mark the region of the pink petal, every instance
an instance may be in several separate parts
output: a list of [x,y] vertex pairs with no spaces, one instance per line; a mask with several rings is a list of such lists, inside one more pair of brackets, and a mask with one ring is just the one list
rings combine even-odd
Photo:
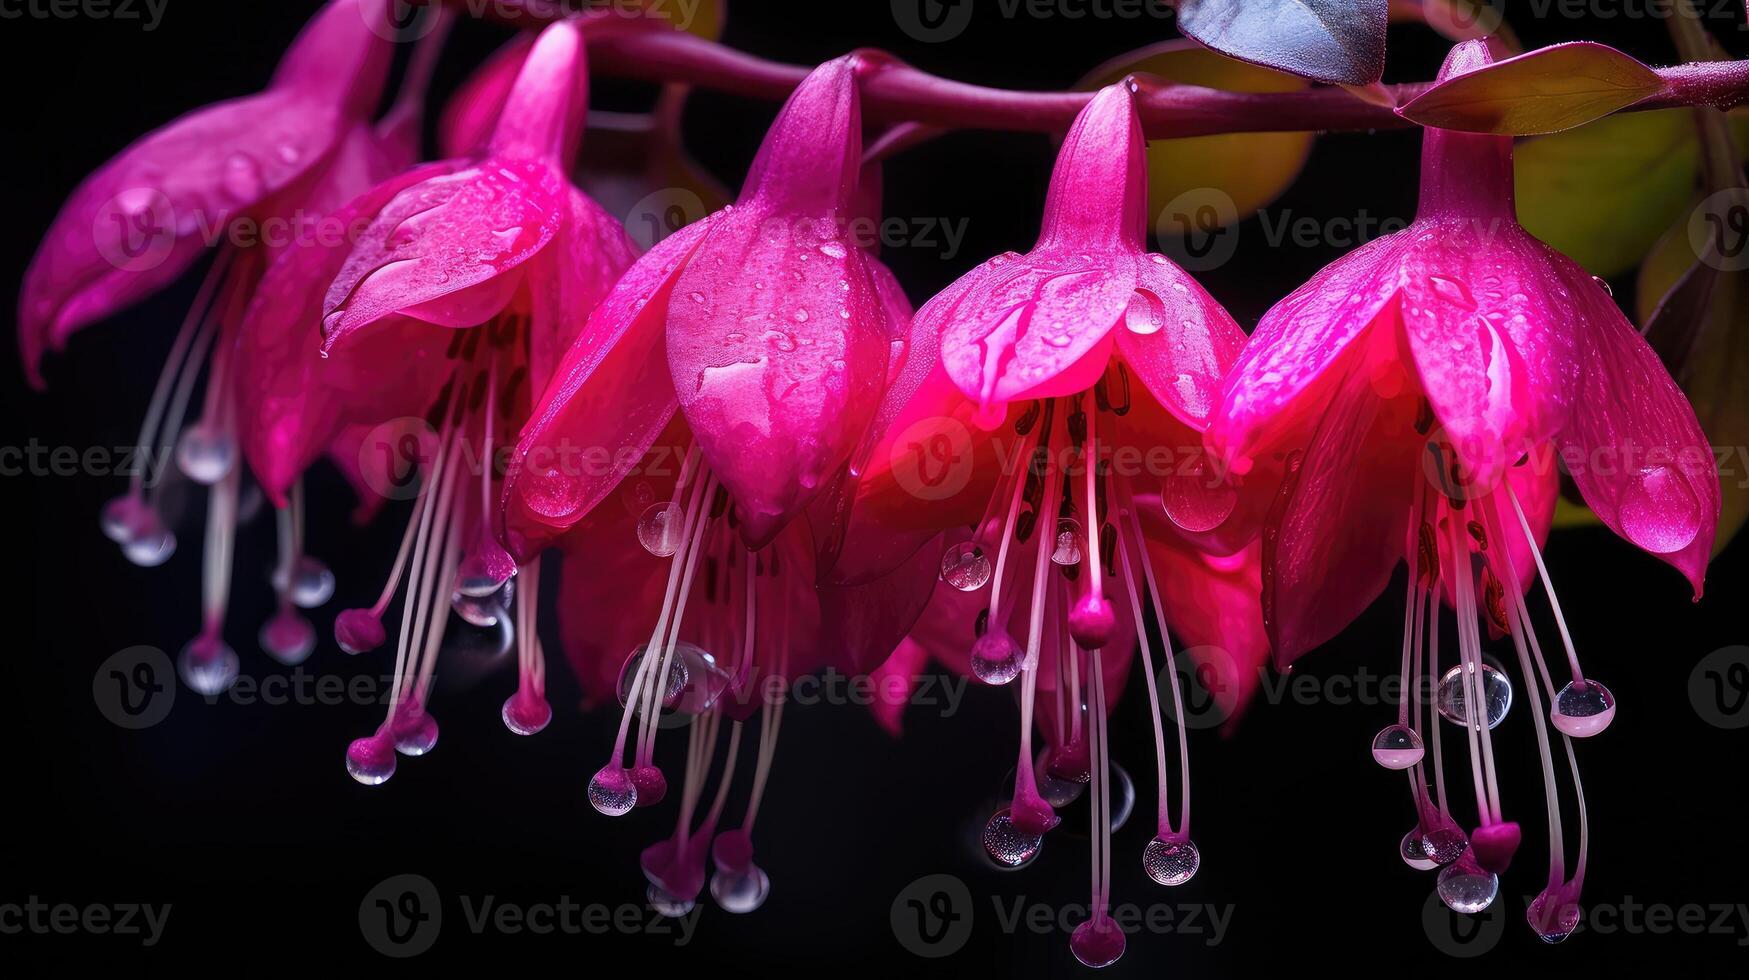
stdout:
[[583,332],[591,313],[610,292],[624,272],[637,258],[636,249],[621,224],[581,191],[573,187],[569,189],[564,223],[552,244],[535,259],[530,278],[533,306],[529,357],[531,398],[544,390],[560,360]]
[[740,532],[750,547],[760,547],[825,488],[858,445],[880,401],[891,336],[864,251],[838,238],[849,216],[861,150],[856,86],[849,63],[842,59],[818,68],[794,93],[771,130],[735,209],[720,214],[682,272],[668,306],[668,361],[680,405],[713,472],[735,499],[741,517]]
[[927,669],[928,654],[922,645],[907,637],[901,641],[888,658],[870,674],[875,693],[874,701],[870,709],[877,723],[893,737],[901,737],[903,716],[917,685],[917,678]]
[[1223,379],[1245,345],[1245,334],[1224,308],[1182,269],[1157,252],[1138,259],[1136,291],[1127,308],[1124,328],[1115,330],[1118,350],[1156,399],[1187,425],[1203,429],[1219,403]]
[[438,144],[444,155],[452,157],[468,156],[482,151],[534,42],[533,35],[524,33],[502,46],[472,73],[451,97],[438,123]]
[[[421,329],[411,336],[397,326],[383,331],[380,339],[357,347],[357,356],[322,357],[317,328],[324,288],[347,258],[349,242],[317,236],[296,242],[271,266],[258,285],[239,334],[236,363],[240,441],[254,473],[275,503],[283,503],[287,487],[325,450],[345,421],[373,423],[403,415],[423,415],[448,371],[441,347],[430,347],[447,339],[439,332]],[[374,188],[330,217],[335,227],[351,227],[408,187],[447,171],[451,164],[436,164],[411,171]]]
[[686,227],[664,240],[634,264],[590,316],[581,334],[567,351],[526,424],[509,468],[504,491],[507,530],[516,553],[528,559],[556,535],[583,518],[626,476],[667,425],[678,407],[664,357],[664,317],[679,271],[710,227],[709,220]]
[[1502,472],[1533,447],[1548,442],[1568,416],[1576,379],[1578,332],[1568,328],[1571,303],[1557,269],[1572,264],[1513,225],[1480,227],[1468,220],[1455,218],[1415,225],[1416,242],[1403,256],[1402,316],[1409,347],[1422,386],[1438,420],[1479,491],[1495,484]]
[[544,29],[524,60],[503,104],[487,144],[486,155],[514,159],[542,159],[568,170],[580,145],[580,137],[588,106],[588,78],[584,43],[579,25],[573,21],[560,21]]
[[329,350],[364,328],[389,316],[407,316],[456,329],[481,324],[503,308],[521,283],[520,268],[553,238],[563,220],[568,185],[553,167],[532,160],[488,159],[476,165],[446,169],[400,192],[371,217],[327,294],[323,319],[324,349]]
[[822,631],[818,649],[829,654],[828,663],[853,676],[867,674],[882,665],[923,614],[937,582],[943,549],[939,536],[930,546],[919,549],[905,564],[888,575],[865,584],[849,586],[822,585],[817,589]]
[[962,277],[963,290],[943,293],[957,302],[928,302],[916,317],[940,336],[943,362],[949,376],[966,396],[991,409],[1020,399],[1061,396],[1085,390],[1103,373],[1111,352],[1112,328],[1123,318],[1136,284],[1136,266],[1131,255],[1110,250],[1099,253],[1036,251],[1023,256],[998,256]]
[[1334,637],[1379,596],[1405,551],[1411,502],[1425,483],[1420,467],[1424,440],[1414,433],[1417,398],[1406,396],[1382,400],[1373,389],[1368,363],[1357,349],[1336,368],[1344,374],[1332,394],[1296,472],[1291,469],[1264,534],[1263,608],[1278,667],[1286,667],[1302,654]]
[[1562,461],[1589,506],[1612,531],[1683,572],[1700,598],[1721,506],[1719,479],[1712,451],[1690,405],[1655,354],[1603,290],[1574,266],[1565,280],[1572,299],[1569,315],[1582,340],[1581,371],[1569,424],[1556,440]]
[[1121,82],[1102,88],[1078,115],[1063,141],[1053,171],[1045,207],[1040,239],[1034,251],[1118,248],[1133,254],[1142,252],[1146,238],[1146,173],[1143,151],[1145,145],[1132,94],[1126,83]]
[[334,0],[310,23],[288,53],[271,88],[262,94],[225,102],[194,112],[139,140],[84,181],[61,210],[25,274],[19,309],[20,348],[31,383],[41,387],[40,360],[45,349],[61,350],[75,331],[139,300],[179,277],[207,248],[219,242],[231,220],[298,182],[322,164],[350,124],[376,107],[389,52],[388,43],[368,30],[357,0]]
[[[1163,589],[1162,604],[1174,650],[1194,660],[1200,685],[1214,699],[1216,716],[1226,719],[1225,727],[1230,731],[1251,702],[1263,678],[1271,648],[1261,612],[1261,544],[1255,543],[1229,557],[1212,556],[1178,543],[1173,535],[1152,533],[1165,516],[1154,500],[1155,506],[1142,507],[1148,554]],[[1156,659],[1155,670],[1163,665]]]
[[1330,264],[1264,314],[1223,385],[1222,403],[1210,424],[1207,439],[1211,448],[1234,468],[1243,471],[1248,461],[1268,450],[1280,448],[1282,436],[1302,427],[1301,415],[1318,410],[1315,401],[1299,401],[1394,299],[1401,285],[1400,261],[1411,240],[1407,231],[1379,238]]

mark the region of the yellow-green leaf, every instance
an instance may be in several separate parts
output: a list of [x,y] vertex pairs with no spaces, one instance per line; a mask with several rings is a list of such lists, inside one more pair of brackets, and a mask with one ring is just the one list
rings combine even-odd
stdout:
[[1495,63],[1435,85],[1399,110],[1404,117],[1425,126],[1506,135],[1530,135],[1557,132],[1585,124],[1658,92],[1664,86],[1656,73],[1628,55],[1607,46],[1589,42],[1577,42],[1546,47]]
[[[1147,151],[1152,206],[1161,208],[1185,192],[1212,189],[1226,193],[1233,201],[1232,211],[1220,207],[1221,218],[1237,222],[1272,201],[1290,186],[1304,166],[1314,134],[1288,132],[1284,133],[1250,133],[1153,140]],[[1174,40],[1127,53],[1095,69],[1080,85],[1086,89],[1110,84],[1132,73],[1150,73],[1172,82],[1236,92],[1282,92],[1303,89],[1308,83],[1291,75],[1231,59],[1186,40]]]
[[1516,148],[1516,195],[1520,222],[1533,234],[1579,262],[1592,274],[1609,278],[1629,271],[1640,262],[1671,223],[1685,213],[1693,195],[1700,157],[1699,143],[1692,111],[1678,109],[1611,116],[1569,131],[1525,140]]

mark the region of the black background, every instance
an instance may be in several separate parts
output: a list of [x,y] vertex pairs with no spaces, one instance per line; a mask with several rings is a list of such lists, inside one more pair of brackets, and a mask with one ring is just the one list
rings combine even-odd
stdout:
[[[168,721],[138,733],[112,726],[94,707],[92,673],[112,652],[143,643],[174,653],[197,627],[198,516],[182,525],[182,549],[164,569],[136,570],[98,533],[97,512],[123,479],[10,476],[0,481],[8,565],[5,774],[0,903],[172,903],[167,931],[154,950],[119,936],[0,935],[0,963],[10,968],[90,958],[165,962],[230,972],[349,960],[371,971],[389,965],[360,938],[359,901],[390,874],[421,873],[444,894],[445,926],[434,950],[412,963],[529,969],[536,961],[587,975],[642,966],[664,970],[1075,973],[1065,934],[1001,931],[992,902],[1085,903],[1083,842],[1064,834],[1024,873],[991,872],[969,845],[1011,765],[1015,713],[1008,693],[973,689],[955,718],[920,707],[893,743],[855,706],[792,710],[755,840],[774,892],[757,915],[730,917],[705,900],[696,938],[680,949],[666,936],[471,935],[458,896],[517,902],[641,903],[637,851],[672,829],[673,805],[615,822],[596,815],[583,796],[616,719],[577,711],[575,685],[556,662],[550,686],[558,718],[539,738],[511,737],[497,719],[511,673],[438,696],[441,746],[376,790],[354,784],[340,766],[345,742],[375,727],[376,707],[208,704],[182,689]],[[1526,847],[1501,888],[1505,935],[1483,961],[1452,959],[1430,940],[1422,915],[1433,877],[1406,869],[1393,850],[1412,819],[1401,784],[1368,761],[1367,739],[1395,713],[1389,706],[1289,701],[1256,708],[1234,737],[1194,732],[1195,826],[1205,863],[1191,885],[1163,894],[1139,873],[1145,818],[1116,835],[1115,901],[1214,904],[1232,912],[1228,935],[1135,935],[1116,975],[1227,976],[1267,967],[1471,974],[1482,965],[1609,976],[1635,965],[1749,964],[1749,925],[1734,917],[1729,934],[1588,933],[1546,949],[1522,925],[1523,900],[1541,886],[1544,839],[1533,743],[1522,703],[1497,733],[1508,812],[1526,827]],[[1586,905],[1703,905],[1749,901],[1741,761],[1749,733],[1706,724],[1689,699],[1690,670],[1703,655],[1743,641],[1744,543],[1714,562],[1706,601],[1692,605],[1679,575],[1598,529],[1557,534],[1548,557],[1590,672],[1611,685],[1623,707],[1613,729],[1581,748],[1595,830]],[[127,21],[28,19],[0,22],[6,115],[2,283],[12,293],[37,240],[77,181],[137,136],[196,106],[258,89],[313,3],[175,3],[156,32]],[[735,3],[726,42],[757,54],[811,64],[859,46],[882,46],[927,69],[996,86],[1064,87],[1104,58],[1172,34],[1158,21],[1005,19],[983,0],[966,33],[946,44],[919,44],[897,28],[887,3]],[[887,167],[888,214],[968,219],[968,241],[951,261],[925,249],[893,249],[887,257],[918,303],[986,255],[1031,244],[1052,152],[1045,137],[965,131],[900,157]],[[2,445],[127,446],[197,275],[82,335],[49,366],[49,393],[29,393],[17,367],[5,369]],[[1412,216],[1417,136],[1396,132],[1322,137],[1300,181],[1272,208],[1301,217]],[[313,481],[309,547],[340,572],[340,596],[315,616],[324,642],[304,671],[347,676],[384,672],[381,661],[341,657],[327,633],[336,609],[370,601],[393,552],[401,510],[363,531],[348,524],[346,491],[326,472]],[[1244,325],[1342,249],[1270,248],[1254,218],[1241,227],[1236,259],[1201,279]],[[951,959],[921,960],[896,941],[888,910],[904,887],[932,872],[964,879],[975,907],[970,942]],[[733,188],[775,107],[700,93],[686,116],[693,153]],[[270,520],[243,532],[228,637],[255,676],[283,672],[257,650],[253,634],[269,608]],[[1395,669],[1401,601],[1390,597],[1300,669],[1326,679]],[[1603,39],[1655,64],[1676,60],[1657,20],[1537,17],[1526,9],[1513,20],[1527,43]],[[1422,27],[1393,27],[1387,81],[1431,78],[1445,46]],[[1152,793],[1144,701],[1123,704],[1111,741],[1147,801]],[[446,55],[438,84],[446,92],[503,32],[469,24]],[[601,85],[598,104],[633,104],[637,89]],[[1732,53],[1746,49],[1738,20],[1715,25]]]

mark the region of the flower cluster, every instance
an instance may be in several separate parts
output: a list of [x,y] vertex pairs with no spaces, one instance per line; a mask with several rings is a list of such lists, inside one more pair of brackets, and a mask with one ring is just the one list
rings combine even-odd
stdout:
[[[211,487],[201,625],[178,664],[189,687],[217,694],[239,674],[239,656],[224,640],[231,542],[247,477],[277,509],[280,611],[260,629],[265,652],[295,664],[319,645],[305,610],[330,599],[335,575],[303,550],[303,474],[326,457],[352,477],[371,517],[385,489],[359,447],[388,428],[403,438],[413,501],[388,580],[374,605],[339,613],[334,640],[354,656],[394,643],[394,693],[383,722],[344,753],[352,777],[376,785],[439,739],[428,698],[452,616],[496,631],[519,668],[501,715],[511,732],[534,736],[550,723],[544,647],[533,626],[543,567],[557,570],[562,652],[591,702],[619,706],[619,733],[586,790],[594,809],[614,817],[679,797],[674,830],[640,857],[656,909],[683,915],[706,888],[731,913],[758,909],[772,885],[754,859],[753,832],[781,728],[785,682],[831,666],[905,690],[934,665],[1019,691],[1014,786],[982,836],[991,860],[1010,868],[1031,862],[1072,801],[1089,801],[1093,896],[1071,948],[1090,967],[1114,963],[1125,940],[1111,913],[1112,767],[1107,718],[1138,671],[1154,726],[1156,831],[1140,856],[1149,878],[1167,888],[1190,880],[1201,862],[1190,832],[1188,749],[1174,644],[1194,651],[1235,714],[1270,661],[1279,669],[1339,634],[1407,567],[1401,669],[1407,691],[1434,677],[1432,703],[1407,700],[1371,747],[1380,766],[1408,772],[1415,823],[1400,848],[1454,910],[1477,912],[1492,902],[1523,835],[1500,799],[1490,730],[1503,718],[1515,684],[1483,648],[1508,640],[1534,722],[1546,792],[1550,877],[1529,919],[1552,942],[1574,930],[1587,853],[1583,798],[1570,866],[1549,727],[1561,737],[1577,791],[1573,742],[1609,726],[1614,695],[1584,673],[1541,554],[1564,467],[1589,507],[1618,535],[1680,569],[1699,596],[1721,501],[1694,411],[1601,285],[1515,222],[1511,138],[1427,129],[1417,220],[1333,263],[1272,308],[1249,338],[1207,289],[1147,243],[1147,175],[1135,84],[1125,79],[1093,94],[1062,140],[1034,248],[991,257],[914,311],[891,270],[847,228],[880,215],[880,165],[864,155],[863,90],[891,64],[856,54],[819,65],[789,95],[735,200],[643,253],[572,178],[588,112],[585,20],[561,20],[488,63],[445,119],[446,160],[415,163],[423,89],[444,31],[424,39],[393,108],[377,114],[390,53],[376,0],[331,0],[295,44],[266,92],[190,115],[132,146],[74,193],[27,273],[20,315],[22,354],[36,382],[43,351],[185,273],[206,247],[191,214],[213,224],[314,212],[345,234],[221,248],[146,412],[142,446],[175,439],[181,478]],[[140,565],[164,562],[176,542],[153,488],[136,483],[104,511],[103,528]],[[1445,775],[1437,716],[1451,723],[1471,765],[1478,821],[1466,832]],[[1572,679],[1558,684],[1528,607],[1540,581]],[[656,748],[675,717],[691,719],[681,779],[671,787]],[[1453,50],[1442,82],[1493,63],[1484,40]],[[1440,658],[1441,615],[1455,618],[1456,657]],[[900,699],[885,698],[877,718],[896,732]],[[736,785],[746,807],[736,824],[724,812]],[[182,424],[203,371],[202,414]]]

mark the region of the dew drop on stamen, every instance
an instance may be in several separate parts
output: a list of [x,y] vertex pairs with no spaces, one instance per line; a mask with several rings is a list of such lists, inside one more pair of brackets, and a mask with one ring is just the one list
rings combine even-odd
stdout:
[[[1484,662],[1477,680],[1486,711],[1487,727],[1491,729],[1497,727],[1508,713],[1513,696],[1512,685],[1503,672]],[[1452,666],[1442,677],[1437,692],[1437,707],[1441,716],[1455,725],[1464,726],[1468,720],[1463,666]]]
[[1413,869],[1423,871],[1433,870],[1439,866],[1439,862],[1429,855],[1425,846],[1425,840],[1419,829],[1415,828],[1405,834],[1400,843],[1399,854],[1407,865]]
[[380,733],[355,740],[349,746],[346,753],[346,767],[349,775],[361,784],[369,786],[379,785],[393,776],[396,768],[396,755],[390,739]]
[[1179,886],[1190,880],[1200,867],[1200,854],[1195,844],[1187,838],[1175,836],[1156,836],[1145,848],[1143,856],[1143,866],[1146,873],[1154,882],[1163,886]]
[[1588,737],[1599,733],[1609,726],[1615,714],[1615,701],[1610,691],[1602,683],[1589,679],[1570,681],[1556,695],[1550,717],[1553,724],[1558,730],[1571,737]]
[[133,537],[122,543],[122,551],[127,560],[139,567],[156,567],[165,563],[175,552],[177,543],[174,534],[159,521],[155,517],[145,528],[137,528]]
[[301,608],[316,608],[326,603],[333,595],[336,583],[334,574],[323,561],[305,554],[294,561],[290,569],[276,567],[271,577],[273,587],[295,605]]
[[229,689],[239,675],[240,663],[238,656],[230,647],[215,637],[202,635],[189,642],[179,654],[177,666],[179,676],[189,688],[204,696],[215,697]]
[[681,542],[684,511],[679,505],[670,500],[650,505],[642,514],[637,524],[637,535],[640,543],[651,555],[661,558],[672,557],[678,550]]
[[646,894],[650,907],[660,915],[669,918],[681,918],[687,915],[695,908],[696,904],[694,900],[678,896],[653,883],[647,887]]
[[1012,637],[1001,627],[993,627],[977,639],[973,645],[970,658],[971,668],[974,674],[982,683],[993,685],[1003,685],[1012,682],[1021,672],[1025,658],[1024,652]]
[[588,797],[594,809],[606,816],[621,816],[629,812],[635,807],[637,795],[636,789],[625,769],[615,764],[604,767],[593,776],[588,787]]
[[1448,825],[1434,827],[1421,836],[1422,852],[1438,865],[1449,864],[1461,857],[1469,847],[1467,835],[1455,825]]
[[1042,847],[1042,836],[1024,833],[1014,826],[1009,809],[1005,808],[992,816],[986,825],[981,839],[984,849],[993,862],[1003,869],[1016,869],[1024,866],[1037,857]]
[[770,892],[770,881],[767,873],[755,865],[742,872],[732,873],[719,871],[712,877],[709,888],[713,899],[724,911],[736,914],[746,914],[755,911],[762,906]]
[[990,580],[992,573],[991,563],[984,551],[976,542],[966,541],[955,544],[944,553],[940,568],[940,579],[951,587],[962,592],[971,592],[981,588]]
[[1080,523],[1072,518],[1064,518],[1058,521],[1057,533],[1051,559],[1054,564],[1061,566],[1074,566],[1079,564],[1084,556],[1082,544],[1085,536]]
[[203,423],[190,427],[183,432],[177,443],[176,456],[179,469],[193,481],[208,486],[216,484],[229,473],[236,460],[236,442],[231,436]]
[[1382,729],[1373,739],[1371,752],[1375,762],[1387,769],[1400,770],[1411,768],[1420,762],[1425,754],[1421,737],[1408,726],[1397,724]]
[[1462,862],[1444,868],[1438,876],[1437,892],[1444,903],[1454,911],[1464,914],[1476,914],[1488,908],[1497,896],[1499,884],[1497,876],[1467,862]]

